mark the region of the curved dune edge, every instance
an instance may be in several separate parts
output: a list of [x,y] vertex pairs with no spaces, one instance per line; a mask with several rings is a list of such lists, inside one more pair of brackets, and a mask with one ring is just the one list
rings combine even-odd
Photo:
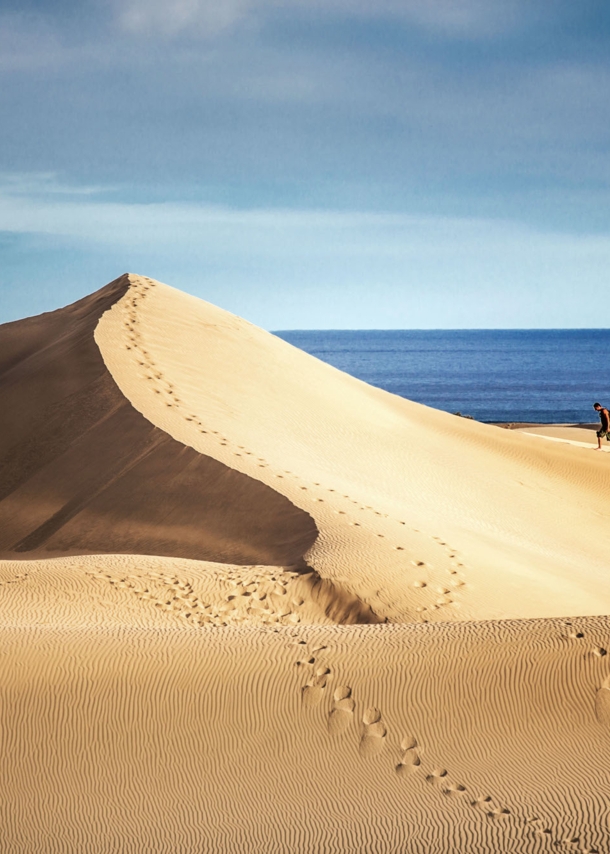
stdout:
[[610,839],[610,807],[607,797],[607,762],[610,748],[609,657],[600,651],[610,646],[610,627],[606,618],[371,627],[317,626],[255,630],[252,626],[190,631],[183,628],[34,628],[6,626],[0,629],[2,685],[0,749],[11,760],[0,763],[0,811],[3,851],[14,852],[187,852],[356,851],[397,852],[533,852],[557,850],[605,853]]
[[144,417],[178,441],[272,487],[313,517],[320,535],[305,557],[316,572],[366,603],[379,616],[392,621],[434,621],[598,614],[610,612],[610,507],[607,500],[610,472],[606,455],[456,418],[372,388],[322,363],[234,315],[147,278],[130,274],[127,294],[102,316],[94,334],[104,361],[121,391]]
[[117,387],[103,361],[93,336],[100,316],[129,290],[129,280],[125,275],[90,296],[64,309],[2,326],[0,332],[0,558],[28,558],[90,553],[152,554],[220,562],[250,564],[303,565],[302,556],[318,535],[312,519],[277,491],[173,439],[135,410]]

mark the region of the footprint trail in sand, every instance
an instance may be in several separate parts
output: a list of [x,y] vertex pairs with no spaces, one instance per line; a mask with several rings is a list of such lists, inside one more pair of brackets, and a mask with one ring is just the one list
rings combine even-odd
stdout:
[[0,390],[6,403],[0,417],[0,550],[0,717],[0,820],[3,854],[106,854],[292,851],[307,854],[341,851],[532,854],[549,850],[610,854],[607,770],[610,753],[610,518],[607,457],[572,445],[470,422],[395,397],[344,375],[236,316],[145,277],[127,275],[75,307],[1,328]]

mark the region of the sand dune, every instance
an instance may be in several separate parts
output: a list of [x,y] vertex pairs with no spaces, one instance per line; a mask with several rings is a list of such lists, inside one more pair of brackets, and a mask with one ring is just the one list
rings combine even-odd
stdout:
[[610,459],[572,447],[461,419],[415,404],[359,382],[227,312],[150,280],[132,277],[132,288],[102,318],[94,333],[105,363],[122,392],[146,419],[181,443],[263,483],[312,516],[319,533],[305,560],[323,577],[337,581],[390,621],[477,619],[610,613],[610,507],[606,499],[610,482]]
[[316,538],[316,529],[312,519],[270,488],[176,441],[141,416],[121,393],[105,366],[92,334],[101,315],[128,292],[130,282],[124,276],[97,293],[63,310],[3,326],[0,338],[0,393],[4,402],[0,413],[0,557],[122,552],[185,557],[225,562],[296,563]]
[[548,427],[534,435],[482,425],[405,401],[346,376],[235,316],[146,278],[128,275],[67,309],[0,327],[0,717],[0,835],[2,852],[467,852],[610,851],[610,806],[607,796],[610,745],[610,558],[609,455],[591,453],[590,438]]

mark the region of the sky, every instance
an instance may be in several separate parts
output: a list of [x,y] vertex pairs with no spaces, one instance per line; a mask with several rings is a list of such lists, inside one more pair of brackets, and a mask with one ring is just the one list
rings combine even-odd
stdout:
[[610,4],[603,0],[250,0],[0,0],[0,323],[60,307],[94,291],[126,271],[147,275],[212,302],[268,329],[381,328],[530,328],[610,326]]

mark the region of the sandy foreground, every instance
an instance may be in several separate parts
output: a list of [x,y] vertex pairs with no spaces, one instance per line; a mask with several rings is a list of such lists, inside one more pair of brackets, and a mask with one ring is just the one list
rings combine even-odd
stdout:
[[451,416],[388,394],[337,371],[240,318],[150,279],[129,274],[66,309],[0,327],[0,851],[4,852],[467,852],[610,851],[610,454],[593,452],[595,433],[577,427],[502,429]]

